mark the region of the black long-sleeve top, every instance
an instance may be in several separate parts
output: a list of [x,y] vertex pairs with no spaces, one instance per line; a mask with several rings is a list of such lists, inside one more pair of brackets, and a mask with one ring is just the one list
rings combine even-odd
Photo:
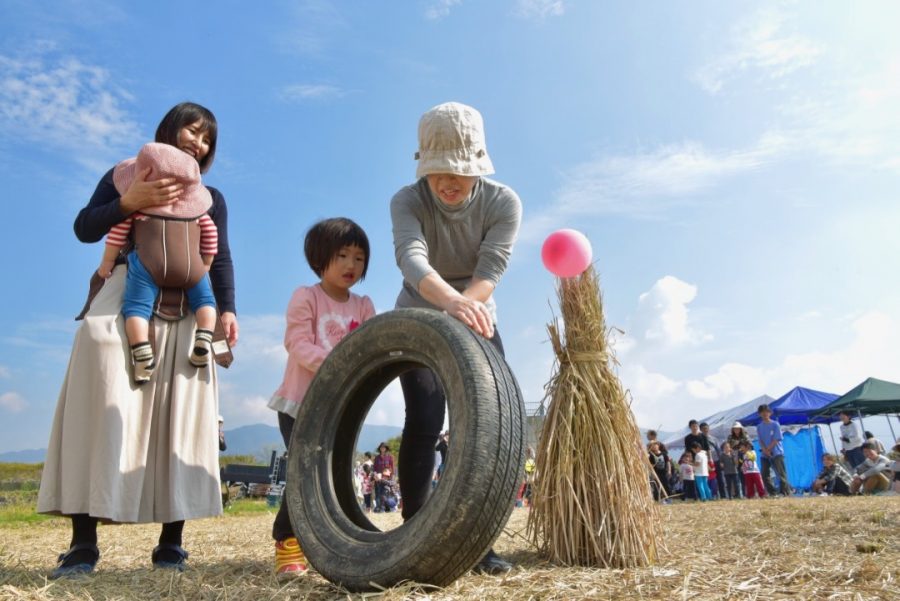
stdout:
[[[124,220],[127,216],[121,210],[119,192],[115,189],[112,168],[101,179],[87,206],[78,213],[74,225],[75,234],[81,242],[90,243],[99,241],[109,232],[110,228]],[[227,222],[227,206],[223,196],[217,189],[207,186],[212,196],[212,205],[208,213],[218,229],[218,249],[209,272],[213,290],[219,311],[236,313],[235,306],[235,293],[233,265],[228,241]],[[124,262],[120,258],[116,262]]]
[[710,448],[709,439],[702,432],[697,434],[690,433],[684,437],[684,442],[685,450],[690,451],[694,443],[699,443],[702,450],[709,452]]

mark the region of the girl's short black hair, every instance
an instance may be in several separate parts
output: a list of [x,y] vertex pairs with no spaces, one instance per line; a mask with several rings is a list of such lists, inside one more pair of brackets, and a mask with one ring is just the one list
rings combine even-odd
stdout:
[[321,278],[324,272],[344,246],[357,246],[362,250],[365,256],[361,279],[364,279],[369,265],[370,249],[367,235],[361,227],[350,219],[340,217],[323,220],[312,226],[306,234],[304,245],[304,252],[309,265],[316,275]]
[[177,146],[179,132],[185,127],[200,120],[202,129],[208,133],[209,143],[209,150],[207,154],[199,163],[201,173],[206,173],[211,166],[215,157],[217,137],[217,120],[210,110],[198,104],[191,102],[182,102],[171,109],[163,118],[156,131],[155,138],[156,142]]

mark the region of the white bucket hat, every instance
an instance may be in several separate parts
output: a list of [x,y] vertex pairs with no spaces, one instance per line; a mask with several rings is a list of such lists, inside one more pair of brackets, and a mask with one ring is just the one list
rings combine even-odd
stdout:
[[486,149],[483,120],[481,114],[474,108],[460,103],[448,102],[434,107],[422,115],[418,129],[419,151],[414,155],[418,163],[415,177],[420,178],[425,175],[439,173],[449,173],[466,176],[480,176],[494,174],[494,169]]

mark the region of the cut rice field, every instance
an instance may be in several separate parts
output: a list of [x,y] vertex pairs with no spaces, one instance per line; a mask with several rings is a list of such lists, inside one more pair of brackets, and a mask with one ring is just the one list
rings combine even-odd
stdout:
[[[99,531],[101,558],[94,575],[75,580],[47,581],[46,574],[54,567],[56,555],[66,548],[70,534],[67,520],[56,518],[39,523],[20,522],[0,525],[0,599],[184,599],[235,600],[304,599],[445,599],[469,601],[488,599],[742,600],[898,600],[900,592],[900,497],[782,499],[676,504],[660,507],[664,540],[655,566],[631,569],[561,568],[545,563],[525,535],[528,509],[516,509],[495,549],[518,566],[506,576],[496,577],[468,574],[442,590],[408,584],[373,594],[347,593],[314,573],[283,583],[272,575],[273,546],[270,534],[274,511],[228,513],[222,518],[189,521],[185,530],[185,546],[190,552],[189,569],[182,574],[150,569],[150,554],[159,532],[157,525],[100,526]],[[399,526],[399,514],[372,514],[372,521],[384,529]]]

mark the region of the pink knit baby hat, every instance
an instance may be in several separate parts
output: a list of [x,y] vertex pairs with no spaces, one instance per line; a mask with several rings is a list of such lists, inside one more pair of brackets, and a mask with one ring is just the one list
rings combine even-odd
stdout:
[[191,219],[201,216],[211,208],[212,200],[210,192],[201,182],[199,164],[195,158],[174,146],[156,142],[145,144],[140,150],[136,158],[127,159],[116,165],[113,175],[114,184],[121,196],[129,189],[137,174],[150,167],[151,171],[146,179],[152,181],[168,178],[173,178],[184,185],[180,198],[173,203],[144,208],[140,212],[150,215],[182,219]]

